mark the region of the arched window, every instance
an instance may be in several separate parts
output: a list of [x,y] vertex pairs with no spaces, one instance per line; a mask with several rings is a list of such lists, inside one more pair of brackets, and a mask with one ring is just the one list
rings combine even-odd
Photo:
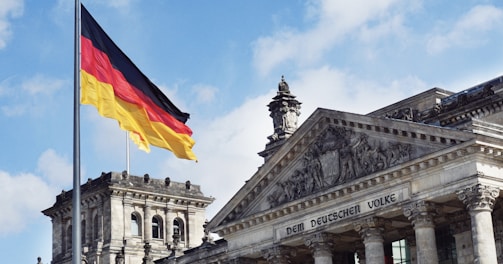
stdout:
[[152,219],[152,238],[156,238],[161,239],[163,238],[163,227],[162,222],[163,224],[162,218],[159,216],[154,216]]
[[174,235],[178,235],[180,241],[184,241],[184,225],[183,220],[179,218],[175,218],[173,221],[173,233]]
[[98,238],[99,232],[99,228],[98,215],[95,215],[93,222],[93,240],[98,240],[99,236]]
[[141,236],[141,219],[138,213],[132,213],[131,216],[131,235],[134,236]]

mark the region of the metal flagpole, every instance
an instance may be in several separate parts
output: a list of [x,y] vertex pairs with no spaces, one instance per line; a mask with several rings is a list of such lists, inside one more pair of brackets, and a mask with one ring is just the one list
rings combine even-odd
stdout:
[[81,24],[81,6],[79,0],[75,0],[75,6],[74,57],[74,121],[73,126],[74,130],[73,147],[73,184],[72,207],[72,264],[81,264],[82,259],[81,254],[81,230],[80,187],[80,63],[80,54],[81,50],[80,46]]
[[130,153],[129,136],[129,131],[126,131],[126,171],[129,176],[130,173]]

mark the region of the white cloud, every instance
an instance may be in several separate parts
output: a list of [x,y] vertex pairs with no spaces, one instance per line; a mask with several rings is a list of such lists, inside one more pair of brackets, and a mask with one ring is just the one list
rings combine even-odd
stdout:
[[135,0],[99,0],[100,3],[107,5],[111,7],[118,8],[129,8],[134,1]]
[[24,80],[19,84],[13,84],[14,80],[15,79],[11,78],[1,84],[0,89],[0,93],[6,99],[1,109],[2,113],[6,116],[21,116],[27,114],[38,116],[41,116],[48,108],[53,106],[54,98],[55,94],[63,88],[67,83],[67,81],[49,77],[39,74],[36,75]]
[[198,163],[190,162],[181,162],[177,159],[169,158],[161,166],[161,171],[169,172],[173,179],[182,182],[188,179],[175,178],[179,175],[190,175],[190,179],[193,183],[201,186],[205,195],[210,195],[218,198],[208,210],[207,215],[212,216],[219,210],[256,170],[262,162],[262,158],[256,154],[263,150],[267,141],[266,137],[273,132],[272,120],[266,106],[275,94],[271,93],[247,101],[243,105],[222,117],[199,124],[193,129],[200,132],[197,136],[194,151],[199,159]]
[[116,120],[109,118],[102,117],[98,112],[94,106],[86,105],[81,108],[83,111],[85,122],[81,123],[82,129],[85,131],[90,131],[90,137],[81,140],[89,139],[93,142],[85,142],[85,144],[90,144],[94,145],[94,152],[101,156],[99,157],[102,159],[115,156],[120,153],[124,153],[126,143],[126,132],[122,130]]
[[207,103],[211,102],[215,99],[215,95],[218,91],[218,88],[214,87],[215,86],[200,84],[196,84],[198,85],[193,86],[192,90],[193,92],[196,96],[196,101],[200,103]]
[[[181,111],[186,112],[190,112],[190,108],[186,105],[185,101],[180,98],[179,99],[178,93],[179,87],[184,85],[186,82],[185,80],[181,80],[176,83],[172,85],[168,86],[161,84],[157,84],[158,88],[167,96],[172,103],[178,107]],[[154,83],[156,83],[155,80]]]
[[22,0],[2,0],[0,3],[0,50],[6,47],[8,41],[11,37],[12,33],[11,29],[11,25],[10,19],[18,17],[22,15],[23,11],[24,1]]
[[48,149],[40,155],[37,169],[42,176],[31,173],[20,173],[14,174],[0,170],[0,210],[4,214],[10,217],[0,217],[0,235],[4,235],[21,232],[23,229],[28,227],[32,221],[34,221],[41,216],[41,211],[51,206],[58,191],[67,187],[72,181],[72,165],[66,158],[58,154],[52,149]]
[[417,77],[413,76],[407,76],[403,78],[390,81],[389,83],[377,83],[370,80],[366,80],[347,72],[344,72],[329,66],[304,70],[299,72],[299,79],[289,82],[291,91],[296,95],[298,100],[303,102],[301,111],[302,113],[300,120],[303,121],[318,107],[363,114],[376,110],[381,107],[405,98],[412,94],[423,90],[429,88],[424,82]]
[[2,108],[1,109],[3,114],[8,117],[20,116],[24,114],[28,108],[29,107],[28,104],[15,104],[17,105],[2,106]]
[[260,74],[265,75],[280,64],[288,61],[292,61],[300,65],[309,65],[317,61],[338,42],[343,40],[345,36],[351,33],[360,27],[364,26],[367,22],[372,21],[378,25],[385,22],[385,26],[376,26],[373,33],[375,37],[378,29],[382,32],[378,34],[384,35],[384,31],[401,29],[401,20],[397,17],[390,20],[388,10],[397,2],[392,0],[370,1],[358,0],[360,1],[338,1],[326,0],[319,2],[312,2],[308,9],[307,15],[317,21],[313,27],[304,32],[288,28],[284,29],[275,33],[270,36],[261,37],[253,43],[254,55],[254,64]]
[[392,34],[402,35],[406,34],[407,29],[403,26],[403,15],[395,15],[385,20],[381,23],[377,25],[363,25],[360,30],[359,39],[364,42],[370,44],[378,41],[383,38]]
[[483,43],[489,38],[483,34],[495,28],[501,28],[503,25],[503,10],[493,6],[487,5],[480,5],[472,8],[465,14],[449,29],[443,29],[436,34],[430,37],[427,43],[427,51],[431,54],[439,53],[449,48],[458,46],[465,47],[475,46],[480,43]]
[[0,235],[4,235],[19,232],[25,228],[36,218],[40,216],[40,211],[49,207],[54,200],[55,189],[53,189],[38,176],[28,173],[21,173],[16,175],[12,175],[4,171],[0,171],[0,202],[0,210],[5,217],[0,217]]
[[43,176],[48,179],[51,184],[61,186],[61,187],[68,186],[72,183],[73,177],[73,166],[67,157],[59,155],[56,151],[52,149],[48,149],[42,153],[38,160],[37,169]]
[[66,81],[59,79],[51,78],[41,74],[37,74],[31,78],[26,80],[21,84],[21,88],[25,91],[31,96],[38,96],[42,94],[50,96],[55,92],[62,88],[66,83]]

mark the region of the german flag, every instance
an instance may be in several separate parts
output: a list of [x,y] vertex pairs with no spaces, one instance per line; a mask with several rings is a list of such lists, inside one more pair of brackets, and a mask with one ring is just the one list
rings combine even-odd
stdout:
[[160,90],[156,85],[149,80],[117,46],[82,5],[81,10],[81,103],[94,105],[102,116],[117,120],[121,128],[130,132],[132,140],[142,149],[149,153],[151,145],[171,150],[178,158],[197,160],[191,149],[195,143],[191,137],[192,133],[191,129],[185,124],[190,115],[179,110]]

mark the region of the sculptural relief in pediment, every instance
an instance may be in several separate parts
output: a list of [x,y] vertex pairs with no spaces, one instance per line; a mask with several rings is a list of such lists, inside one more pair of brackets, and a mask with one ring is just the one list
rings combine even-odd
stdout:
[[358,132],[342,127],[331,126],[318,136],[303,155],[299,166],[287,177],[279,181],[267,197],[267,201],[271,207],[304,197],[321,190],[327,189],[394,166],[407,161],[429,151],[427,146],[416,146],[411,144],[391,141],[384,138],[374,138],[363,132]]

